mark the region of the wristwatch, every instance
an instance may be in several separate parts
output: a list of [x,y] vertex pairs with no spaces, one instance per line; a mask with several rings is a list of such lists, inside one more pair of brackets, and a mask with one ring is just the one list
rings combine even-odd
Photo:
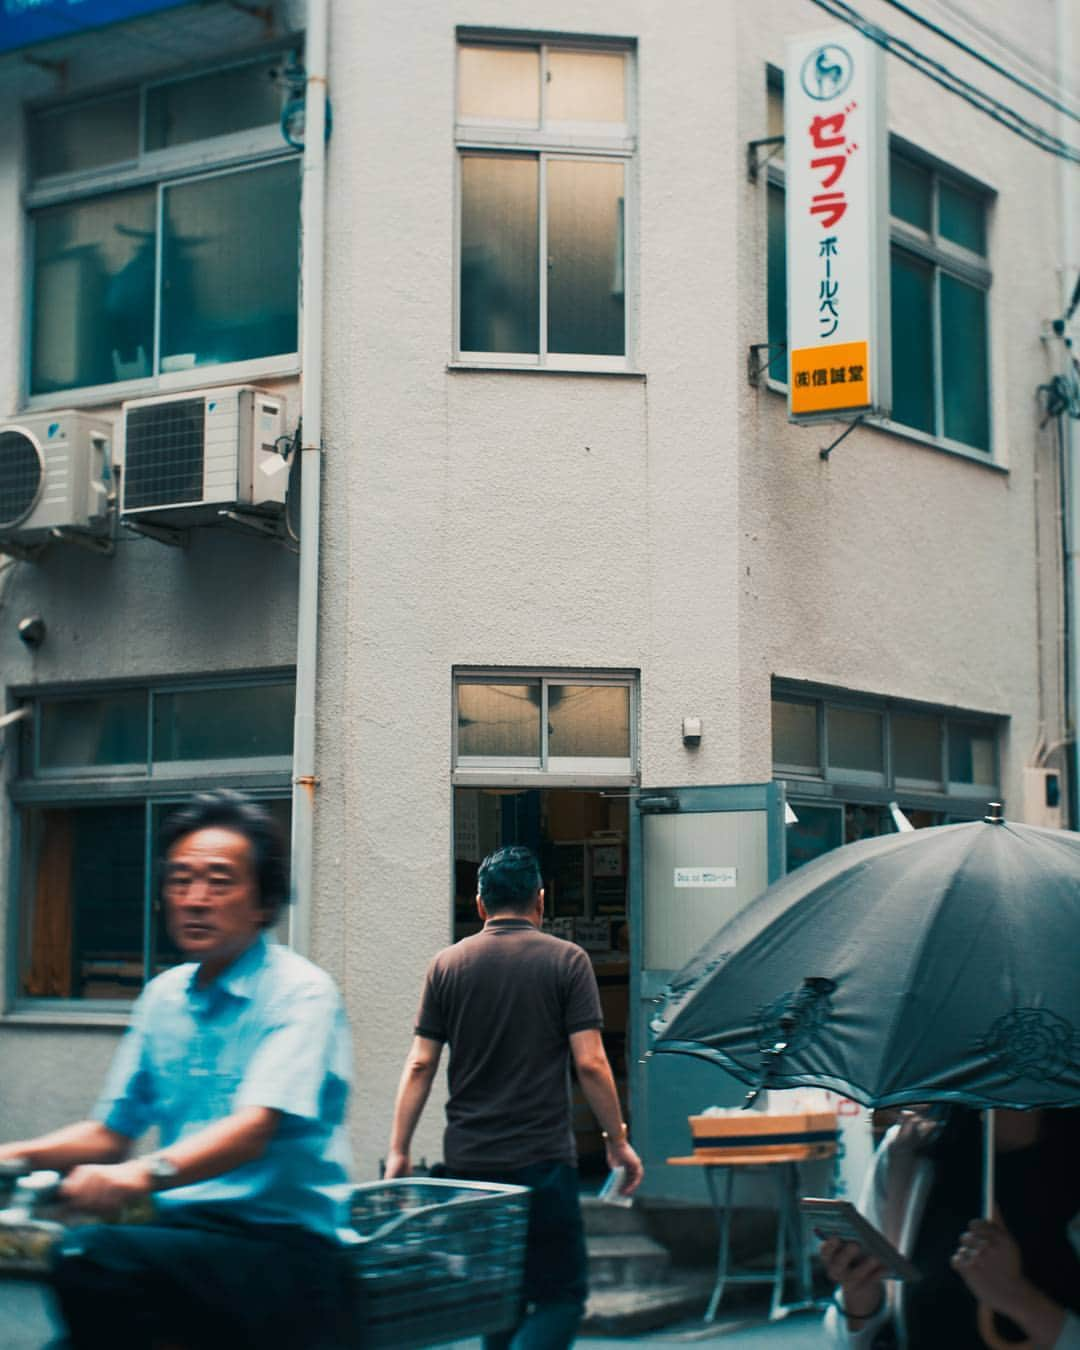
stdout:
[[605,1143],[613,1143],[618,1144],[626,1141],[629,1133],[629,1128],[626,1122],[621,1122],[619,1131],[613,1135],[605,1131],[600,1131]]
[[177,1164],[160,1153],[149,1155],[142,1159],[152,1183],[151,1189],[155,1191],[166,1188],[173,1183],[179,1173],[179,1168]]

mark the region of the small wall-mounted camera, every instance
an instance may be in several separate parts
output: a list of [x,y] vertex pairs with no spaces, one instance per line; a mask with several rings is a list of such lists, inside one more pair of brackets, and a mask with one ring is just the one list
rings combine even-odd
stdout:
[[17,629],[19,638],[28,648],[33,649],[39,648],[45,639],[46,631],[45,623],[40,615],[32,615],[23,618],[18,622]]

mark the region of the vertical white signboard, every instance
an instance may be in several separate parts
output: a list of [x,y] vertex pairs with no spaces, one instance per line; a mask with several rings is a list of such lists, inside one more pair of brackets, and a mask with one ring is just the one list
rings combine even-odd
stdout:
[[789,40],[785,76],[785,144],[789,385],[789,415],[792,420],[814,420],[845,413],[890,412],[891,386],[888,221],[888,170],[884,54],[876,44],[850,28]]

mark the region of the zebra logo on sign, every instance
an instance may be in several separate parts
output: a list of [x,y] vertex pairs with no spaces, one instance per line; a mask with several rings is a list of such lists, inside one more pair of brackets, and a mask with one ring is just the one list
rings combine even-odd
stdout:
[[827,101],[839,97],[847,88],[851,81],[853,73],[853,61],[846,49],[839,45],[830,43],[818,47],[807,56],[802,66],[800,78],[803,89],[810,98],[819,101]]

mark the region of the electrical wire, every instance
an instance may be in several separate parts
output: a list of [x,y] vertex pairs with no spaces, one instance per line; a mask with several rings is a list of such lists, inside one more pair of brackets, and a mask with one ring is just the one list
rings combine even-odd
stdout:
[[1074,111],[966,43],[929,19],[919,14],[900,0],[884,0],[884,2],[986,66],[1055,109],[1080,123],[1080,113]]
[[972,31],[1008,55],[1051,89],[1065,93],[1065,88],[1060,79],[1057,69],[1040,63],[1031,53],[1013,47],[990,27],[953,0],[937,0],[938,5]]
[[1080,149],[1067,143],[956,74],[909,43],[888,33],[865,18],[842,0],[810,0],[834,18],[846,23],[896,57],[1038,148],[1074,163],[1080,164]]

